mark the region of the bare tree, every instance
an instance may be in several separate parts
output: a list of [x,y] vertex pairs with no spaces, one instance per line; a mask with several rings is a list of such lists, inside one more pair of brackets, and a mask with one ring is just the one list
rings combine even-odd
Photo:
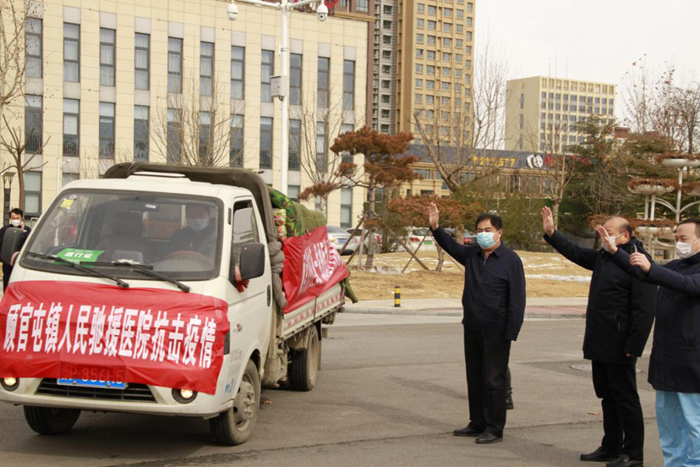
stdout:
[[234,143],[243,139],[243,124],[236,125],[235,118],[242,118],[242,113],[223,105],[226,97],[222,91],[223,82],[218,77],[212,80],[209,96],[202,96],[196,80],[192,79],[183,79],[183,94],[167,94],[165,98],[167,102],[167,106],[160,106],[151,128],[154,142],[158,151],[166,156],[168,163],[190,166],[213,167],[227,167],[233,165],[242,165],[243,145]]
[[33,127],[29,128],[26,133],[21,126],[17,127],[12,127],[4,115],[2,118],[4,123],[6,132],[0,134],[0,146],[5,149],[10,156],[10,162],[0,172],[3,173],[10,169],[14,169],[18,175],[19,197],[19,205],[20,209],[24,210],[25,196],[25,173],[31,170],[35,170],[40,168],[47,164],[47,162],[37,165],[34,161],[36,157],[42,155],[45,147],[48,144],[50,137],[44,140],[41,134],[41,128]]
[[484,170],[484,162],[486,158],[491,159],[494,151],[502,146],[505,138],[504,113],[509,97],[506,92],[506,83],[508,72],[507,62],[491,40],[487,39],[481,48],[474,65],[474,81],[472,85],[462,77],[454,77],[453,84],[456,98],[461,100],[464,95],[471,96],[462,106],[456,101],[452,111],[438,104],[434,108],[418,110],[413,118],[428,156],[448,188],[454,194],[458,193],[467,178],[476,179],[488,172]]
[[332,151],[331,147],[336,137],[344,131],[354,131],[357,127],[356,123],[344,125],[343,120],[342,100],[332,103],[325,109],[317,108],[315,101],[309,100],[303,104],[301,118],[298,122],[299,128],[298,142],[291,141],[296,135],[290,138],[290,142],[297,145],[299,167],[310,181],[310,185],[300,194],[300,198],[306,200],[317,197],[320,202],[321,211],[327,214],[327,197],[334,191],[345,187],[356,186],[347,176],[341,166],[352,162],[352,157],[345,152],[337,153]]

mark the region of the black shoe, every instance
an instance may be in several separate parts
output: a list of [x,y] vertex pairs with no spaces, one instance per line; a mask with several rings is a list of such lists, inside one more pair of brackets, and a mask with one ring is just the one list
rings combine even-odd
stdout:
[[453,431],[453,435],[456,436],[471,437],[475,437],[479,436],[483,433],[484,429],[480,430],[475,429],[470,426],[465,427],[465,428]]
[[509,410],[514,410],[514,405],[513,401],[512,394],[508,394],[506,398],[506,409]]
[[476,444],[491,444],[504,441],[503,440],[503,436],[498,436],[494,434],[490,433],[487,432],[482,434],[475,440]]
[[606,467],[643,467],[643,461],[635,460],[631,460],[628,455],[624,454],[612,462],[606,464]]
[[593,452],[588,454],[580,454],[580,461],[601,462],[611,462],[617,460],[620,455],[604,452],[601,446]]

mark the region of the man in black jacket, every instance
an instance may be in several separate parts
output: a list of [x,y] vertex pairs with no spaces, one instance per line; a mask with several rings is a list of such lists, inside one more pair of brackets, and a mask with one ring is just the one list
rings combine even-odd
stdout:
[[662,266],[651,263],[647,257],[638,253],[631,254],[623,248],[618,248],[605,230],[599,229],[599,234],[611,252],[613,261],[631,276],[659,286],[656,310],[656,322],[650,361],[648,381],[656,391],[656,411],[660,442],[666,467],[686,467],[700,465],[700,324],[700,223],[700,219],[689,219],[680,223],[675,231],[677,259]]
[[[608,466],[616,467],[643,466],[644,420],[636,383],[636,361],[642,354],[653,323],[657,288],[631,277],[613,263],[611,256],[607,251],[582,248],[576,245],[554,229],[553,217],[550,208],[544,207],[542,212],[545,240],[566,258],[584,268],[593,271],[586,315],[586,326],[583,346],[584,358],[592,360],[593,382],[596,394],[602,400],[604,435],[600,448],[589,454],[581,454],[581,460],[610,462]],[[634,237],[628,221],[620,217],[611,217],[604,223],[604,228],[616,241],[618,248],[631,253],[635,251],[646,254],[640,241]]]
[[460,245],[439,226],[439,210],[433,202],[429,207],[429,220],[433,236],[439,245],[457,261],[465,266],[465,283],[462,300],[464,309],[463,324],[470,421],[467,427],[453,432],[457,436],[476,436],[476,444],[487,444],[502,441],[506,418],[506,379],[511,343],[517,339],[523,322],[526,296],[523,265],[517,254],[503,245],[501,239],[503,225],[500,217],[493,214],[482,214],[476,219],[477,245]]
[[[6,231],[10,228],[17,228],[24,229],[28,235],[31,230],[30,228],[25,226],[24,213],[20,208],[13,208],[9,214],[9,224],[1,228],[0,229],[0,252],[2,249],[2,242]],[[8,286],[10,277],[14,264],[3,263],[2,265],[3,277],[3,292]],[[11,260],[14,261],[16,253]]]

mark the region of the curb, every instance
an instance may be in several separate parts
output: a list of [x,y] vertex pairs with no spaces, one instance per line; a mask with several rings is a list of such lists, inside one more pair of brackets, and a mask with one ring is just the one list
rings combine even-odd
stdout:
[[[464,314],[462,309],[427,309],[413,310],[407,309],[401,310],[397,310],[382,308],[375,308],[371,309],[346,309],[344,314],[364,314],[398,316],[426,316],[449,317],[460,317]],[[525,315],[526,318],[548,319],[585,319],[585,312],[581,313],[552,313],[534,312],[528,313],[526,310]]]

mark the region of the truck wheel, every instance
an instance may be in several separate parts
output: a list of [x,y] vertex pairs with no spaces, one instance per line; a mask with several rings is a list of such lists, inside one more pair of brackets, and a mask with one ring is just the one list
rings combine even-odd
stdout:
[[80,415],[81,411],[77,409],[71,409],[53,408],[30,406],[24,406],[25,419],[32,430],[41,435],[55,435],[68,432],[76,423]]
[[234,400],[233,407],[210,420],[211,431],[217,442],[229,446],[239,445],[247,441],[254,427],[259,411],[261,387],[258,369],[251,359],[247,364],[238,392]]
[[303,350],[294,352],[292,356],[288,373],[288,378],[291,389],[298,391],[310,391],[314,388],[320,363],[321,349],[321,344],[316,326],[311,326],[309,329],[308,341],[307,348]]

